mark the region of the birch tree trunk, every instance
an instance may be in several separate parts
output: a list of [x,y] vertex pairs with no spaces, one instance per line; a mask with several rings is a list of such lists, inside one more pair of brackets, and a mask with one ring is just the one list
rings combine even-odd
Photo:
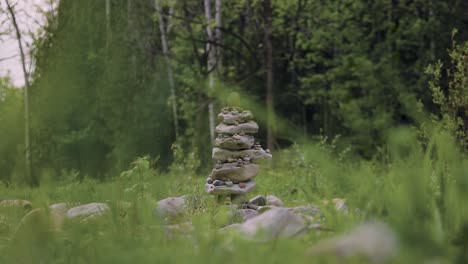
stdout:
[[30,89],[29,75],[26,69],[26,61],[25,54],[22,43],[22,37],[21,32],[17,23],[16,16],[12,6],[8,0],[5,0],[8,11],[10,14],[11,19],[16,35],[20,52],[21,64],[25,83],[24,86],[24,111],[25,133],[25,158],[26,176],[30,184],[36,187],[39,183],[37,179],[32,172],[31,159],[30,132],[30,127],[29,94],[29,87]]
[[163,51],[163,55],[165,59],[169,83],[170,87],[171,97],[172,108],[174,123],[174,128],[176,136],[176,141],[179,136],[178,132],[179,130],[177,108],[176,95],[175,90],[175,86],[173,74],[169,52],[169,44],[167,38],[167,29],[170,24],[170,15],[167,19],[167,25],[166,27],[161,8],[159,4],[159,0],[155,0],[154,3],[156,10],[158,14],[159,22],[159,27],[161,36],[161,40]]
[[275,123],[274,120],[273,97],[273,64],[272,45],[271,41],[272,29],[272,15],[271,0],[264,0],[264,11],[265,21],[264,34],[265,52],[266,74],[266,95],[267,117],[267,145],[268,149],[273,150],[274,138],[273,131]]
[[108,50],[110,42],[111,36],[111,31],[110,25],[111,27],[110,18],[111,8],[110,4],[110,0],[105,0],[105,4],[106,22],[106,46],[107,50]]
[[222,40],[222,34],[221,30],[222,24],[222,0],[216,0],[215,5],[215,22],[216,26],[215,30],[216,44],[217,42],[216,51],[216,63],[218,74],[222,74],[222,50],[221,46]]
[[[207,40],[206,49],[208,53],[207,67],[208,71],[209,90],[211,94],[214,90],[214,68],[216,64],[216,51],[213,44],[213,34],[211,26],[211,0],[204,0],[205,14],[207,26],[206,25],[207,36]],[[215,128],[214,104],[214,103],[210,97],[210,101],[208,106],[209,114],[209,118],[210,134],[211,144],[215,143],[214,142]]]

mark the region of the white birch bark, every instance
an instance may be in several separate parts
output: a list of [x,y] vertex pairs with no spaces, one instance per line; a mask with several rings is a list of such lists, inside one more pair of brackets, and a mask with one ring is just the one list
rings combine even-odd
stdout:
[[30,113],[29,108],[29,87],[30,89],[29,74],[26,68],[26,61],[25,54],[22,43],[22,37],[21,32],[17,23],[16,16],[12,6],[8,0],[5,0],[8,11],[10,14],[11,20],[15,31],[19,49],[20,51],[21,64],[25,82],[24,89],[24,111],[25,133],[25,158],[26,176],[30,184],[34,185],[38,184],[37,180],[32,173],[31,160],[30,135],[30,122],[29,118]]
[[[161,8],[159,4],[159,0],[155,0],[154,3],[156,10],[158,14],[159,22],[159,26],[161,37],[161,42],[163,50],[163,55],[165,59],[169,83],[170,87],[171,97],[172,108],[176,138],[177,139],[179,135],[178,132],[179,131],[176,96],[175,91],[175,85],[174,81],[173,70],[171,64],[170,56],[169,51],[169,45],[167,37],[167,28],[165,24]],[[170,21],[171,17],[170,16],[166,19],[168,20],[168,25],[171,25]]]
[[[204,0],[205,14],[206,21],[207,25],[206,27],[207,35],[207,40],[206,49],[208,53],[207,67],[208,71],[208,86],[211,94],[214,90],[214,68],[216,64],[216,58],[215,49],[213,43],[214,37],[213,39],[213,34],[211,26],[211,0]],[[215,127],[214,104],[213,100],[211,98],[208,106],[209,114],[209,118],[210,134],[211,144],[214,144]]]

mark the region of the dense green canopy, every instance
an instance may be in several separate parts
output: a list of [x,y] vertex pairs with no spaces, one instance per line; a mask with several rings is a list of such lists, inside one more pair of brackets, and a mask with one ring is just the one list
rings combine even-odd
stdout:
[[[221,95],[234,91],[239,92],[246,107],[254,109],[261,127],[265,128],[266,73],[265,24],[269,16],[262,1],[222,1],[222,26],[216,26],[213,20],[209,26],[222,34],[222,39],[213,41],[207,37],[204,1],[160,1],[159,15],[152,0],[111,0],[107,13],[105,1],[87,0],[60,0],[56,17],[51,17],[43,38],[37,40],[33,50],[36,66],[30,91],[33,170],[38,177],[44,174],[60,175],[62,170],[77,170],[81,178],[86,175],[101,178],[111,176],[125,168],[136,157],[148,154],[159,159],[158,166],[165,168],[175,159],[178,163],[190,156],[203,164],[210,162],[208,103],[214,100],[216,113],[226,101]],[[331,138],[341,135],[339,146],[351,146],[355,153],[366,158],[372,157],[388,134],[389,128],[401,125],[419,125],[425,121],[425,112],[441,115],[440,106],[433,103],[433,91],[428,84],[429,76],[424,73],[427,66],[439,59],[443,62],[440,90],[448,94],[450,77],[445,70],[454,68],[446,51],[452,46],[452,29],[459,29],[453,40],[462,43],[468,39],[468,3],[463,0],[434,1],[344,0],[272,0],[271,5],[274,110],[279,124],[275,131],[276,147],[283,147],[298,139],[298,135],[309,137],[323,135]],[[0,84],[0,180],[10,181],[18,175],[22,175],[23,165],[21,94],[3,80]],[[168,67],[173,68],[180,137],[176,139],[172,110],[171,87],[167,72]],[[207,69],[208,41],[218,50],[216,69]],[[165,23],[170,65],[164,59],[159,24]],[[467,101],[461,100],[455,115],[466,120]],[[215,93],[208,89],[207,78],[210,70],[215,70]],[[259,135],[260,142],[266,143],[266,128]]]

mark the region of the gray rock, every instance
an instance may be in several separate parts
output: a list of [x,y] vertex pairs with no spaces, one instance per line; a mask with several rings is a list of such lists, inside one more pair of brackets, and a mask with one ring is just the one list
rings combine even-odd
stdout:
[[334,238],[319,242],[311,248],[309,253],[317,255],[337,255],[338,257],[345,258],[356,256],[362,256],[375,263],[382,263],[387,261],[398,254],[398,241],[396,235],[385,223],[379,222],[368,222],[359,226],[352,230],[347,234]]
[[239,212],[244,222],[254,217],[259,215],[260,214],[256,211],[252,209],[240,209]]
[[212,152],[212,158],[216,160],[236,160],[240,158],[250,157],[249,158],[250,162],[253,162],[264,159],[271,159],[273,155],[266,153],[266,151],[262,149],[255,150],[257,149],[250,149],[233,151],[226,149],[219,148],[215,147]]
[[258,239],[262,241],[266,241],[281,238],[293,237],[301,234],[308,230],[308,227],[305,221],[300,217],[294,214],[287,209],[283,208],[274,208],[250,219],[245,222],[240,226],[230,228],[231,230],[235,230],[248,239]]
[[231,163],[225,163],[222,168],[218,169],[213,169],[209,177],[214,180],[220,180],[225,181],[229,180],[233,182],[233,183],[237,183],[248,180],[254,178],[257,174],[260,167],[256,164],[252,164],[240,165],[236,162]]
[[213,185],[218,186],[225,185],[224,181],[218,180],[214,180],[212,183]]
[[32,207],[32,205],[30,201],[18,199],[12,199],[10,200],[2,200],[0,203],[0,207],[9,207],[14,208],[14,207],[18,208],[31,209]]
[[225,185],[230,187],[231,186],[233,185],[233,182],[229,180],[227,181],[225,181]]
[[157,207],[154,209],[157,214],[165,218],[166,217],[176,217],[181,215],[186,211],[187,207],[188,207],[184,196],[180,197],[171,197],[161,200],[157,202]]
[[205,191],[210,194],[215,195],[236,194],[244,194],[254,190],[256,186],[256,182],[252,180],[248,180],[250,181],[233,184],[232,186],[221,185],[223,186],[215,186],[212,184],[205,184]]
[[266,205],[271,205],[279,207],[283,207],[284,205],[283,201],[277,197],[273,195],[268,195],[266,198]]
[[244,133],[245,134],[253,134],[258,132],[259,128],[258,124],[253,121],[250,121],[236,125],[229,125],[222,123],[217,126],[216,127],[216,133],[221,134],[230,134],[228,135],[240,134]]
[[277,208],[277,206],[268,205],[266,206],[261,206],[256,209],[258,211],[256,212],[262,213],[267,211],[271,209]]
[[110,209],[108,205],[104,203],[91,203],[87,204],[76,207],[69,209],[66,213],[66,217],[69,219],[74,219],[78,218],[82,219],[86,219],[102,215],[109,211]]
[[249,200],[249,204],[253,204],[259,206],[265,206],[267,202],[267,201],[266,197],[262,195],[259,195]]
[[218,114],[218,122],[221,122],[228,125],[235,125],[246,122],[254,118],[251,112],[247,110],[240,112],[240,111],[236,109],[232,109],[231,111],[226,111],[224,108],[222,112]]
[[65,203],[56,203],[58,204],[53,204],[49,206],[49,210],[50,208],[51,212],[54,212],[60,214],[66,214],[66,213],[69,209],[68,205]]
[[238,135],[228,136],[221,134],[215,139],[214,145],[218,147],[231,150],[235,150],[250,149],[254,144],[254,137],[249,135]]

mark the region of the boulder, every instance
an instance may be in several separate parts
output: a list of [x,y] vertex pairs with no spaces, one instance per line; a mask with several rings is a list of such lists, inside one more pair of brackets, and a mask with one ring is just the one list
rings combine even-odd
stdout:
[[268,195],[266,198],[266,205],[270,205],[279,207],[283,207],[284,205],[283,201],[277,197],[273,195]]
[[230,230],[240,233],[243,236],[248,239],[258,239],[262,241],[267,241],[279,238],[290,238],[301,234],[308,230],[307,223],[300,217],[294,214],[287,209],[283,208],[276,208],[268,210],[264,213],[249,219],[242,224],[224,228],[223,231]]
[[10,200],[4,200],[0,201],[0,207],[14,207],[18,208],[31,209],[32,207],[31,202],[26,200],[16,199],[12,199]]
[[228,125],[235,125],[249,121],[253,118],[253,114],[249,111],[247,110],[241,111],[238,109],[234,108],[230,109],[231,110],[224,108],[221,113],[218,114],[218,122],[221,122]]
[[224,123],[220,123],[216,128],[216,133],[221,134],[227,134],[231,135],[238,134],[253,134],[258,132],[259,128],[258,124],[254,121],[246,121],[248,122],[238,124],[236,125],[228,125]]
[[250,219],[259,215],[260,214],[256,211],[252,209],[241,209],[240,208],[239,213],[242,218],[243,222],[244,222]]
[[357,256],[366,258],[375,263],[382,263],[388,261],[398,253],[398,243],[396,235],[385,223],[379,222],[366,222],[352,230],[347,234],[334,238],[319,242],[310,249],[309,253],[316,255],[332,255],[343,258],[353,257]]
[[223,164],[221,168],[217,168],[213,169],[209,177],[213,180],[213,185],[215,180],[227,181],[228,180],[232,181],[233,183],[237,183],[248,180],[254,178],[257,174],[260,167],[256,164],[240,164],[236,162],[231,163],[227,163]]
[[226,149],[219,148],[215,147],[212,152],[212,158],[216,160],[223,160],[221,161],[230,160],[234,160],[241,159],[247,157],[249,158],[251,162],[254,162],[258,160],[265,159],[271,159],[272,155],[268,153],[264,150],[262,148],[258,149],[253,149],[239,150],[233,151]]
[[166,217],[176,217],[182,215],[186,210],[188,206],[184,196],[180,197],[171,197],[161,200],[157,202],[157,206],[155,209],[155,213],[165,218]]
[[256,186],[256,182],[252,180],[248,180],[250,181],[238,183],[231,186],[222,185],[220,186],[215,186],[212,184],[205,184],[205,191],[210,194],[215,195],[237,194],[244,194],[254,190]]
[[258,195],[249,200],[249,204],[253,204],[259,206],[265,206],[267,202],[267,200],[265,196],[262,195]]
[[76,218],[84,219],[88,219],[103,215],[104,214],[111,209],[109,207],[107,204],[103,203],[90,203],[88,204],[87,204],[71,208],[66,213],[66,217],[69,219],[78,219]]
[[240,135],[236,134],[236,135],[229,136],[222,134],[220,134],[215,140],[214,144],[218,147],[226,149],[235,150],[250,149],[254,144],[254,137],[249,135]]

